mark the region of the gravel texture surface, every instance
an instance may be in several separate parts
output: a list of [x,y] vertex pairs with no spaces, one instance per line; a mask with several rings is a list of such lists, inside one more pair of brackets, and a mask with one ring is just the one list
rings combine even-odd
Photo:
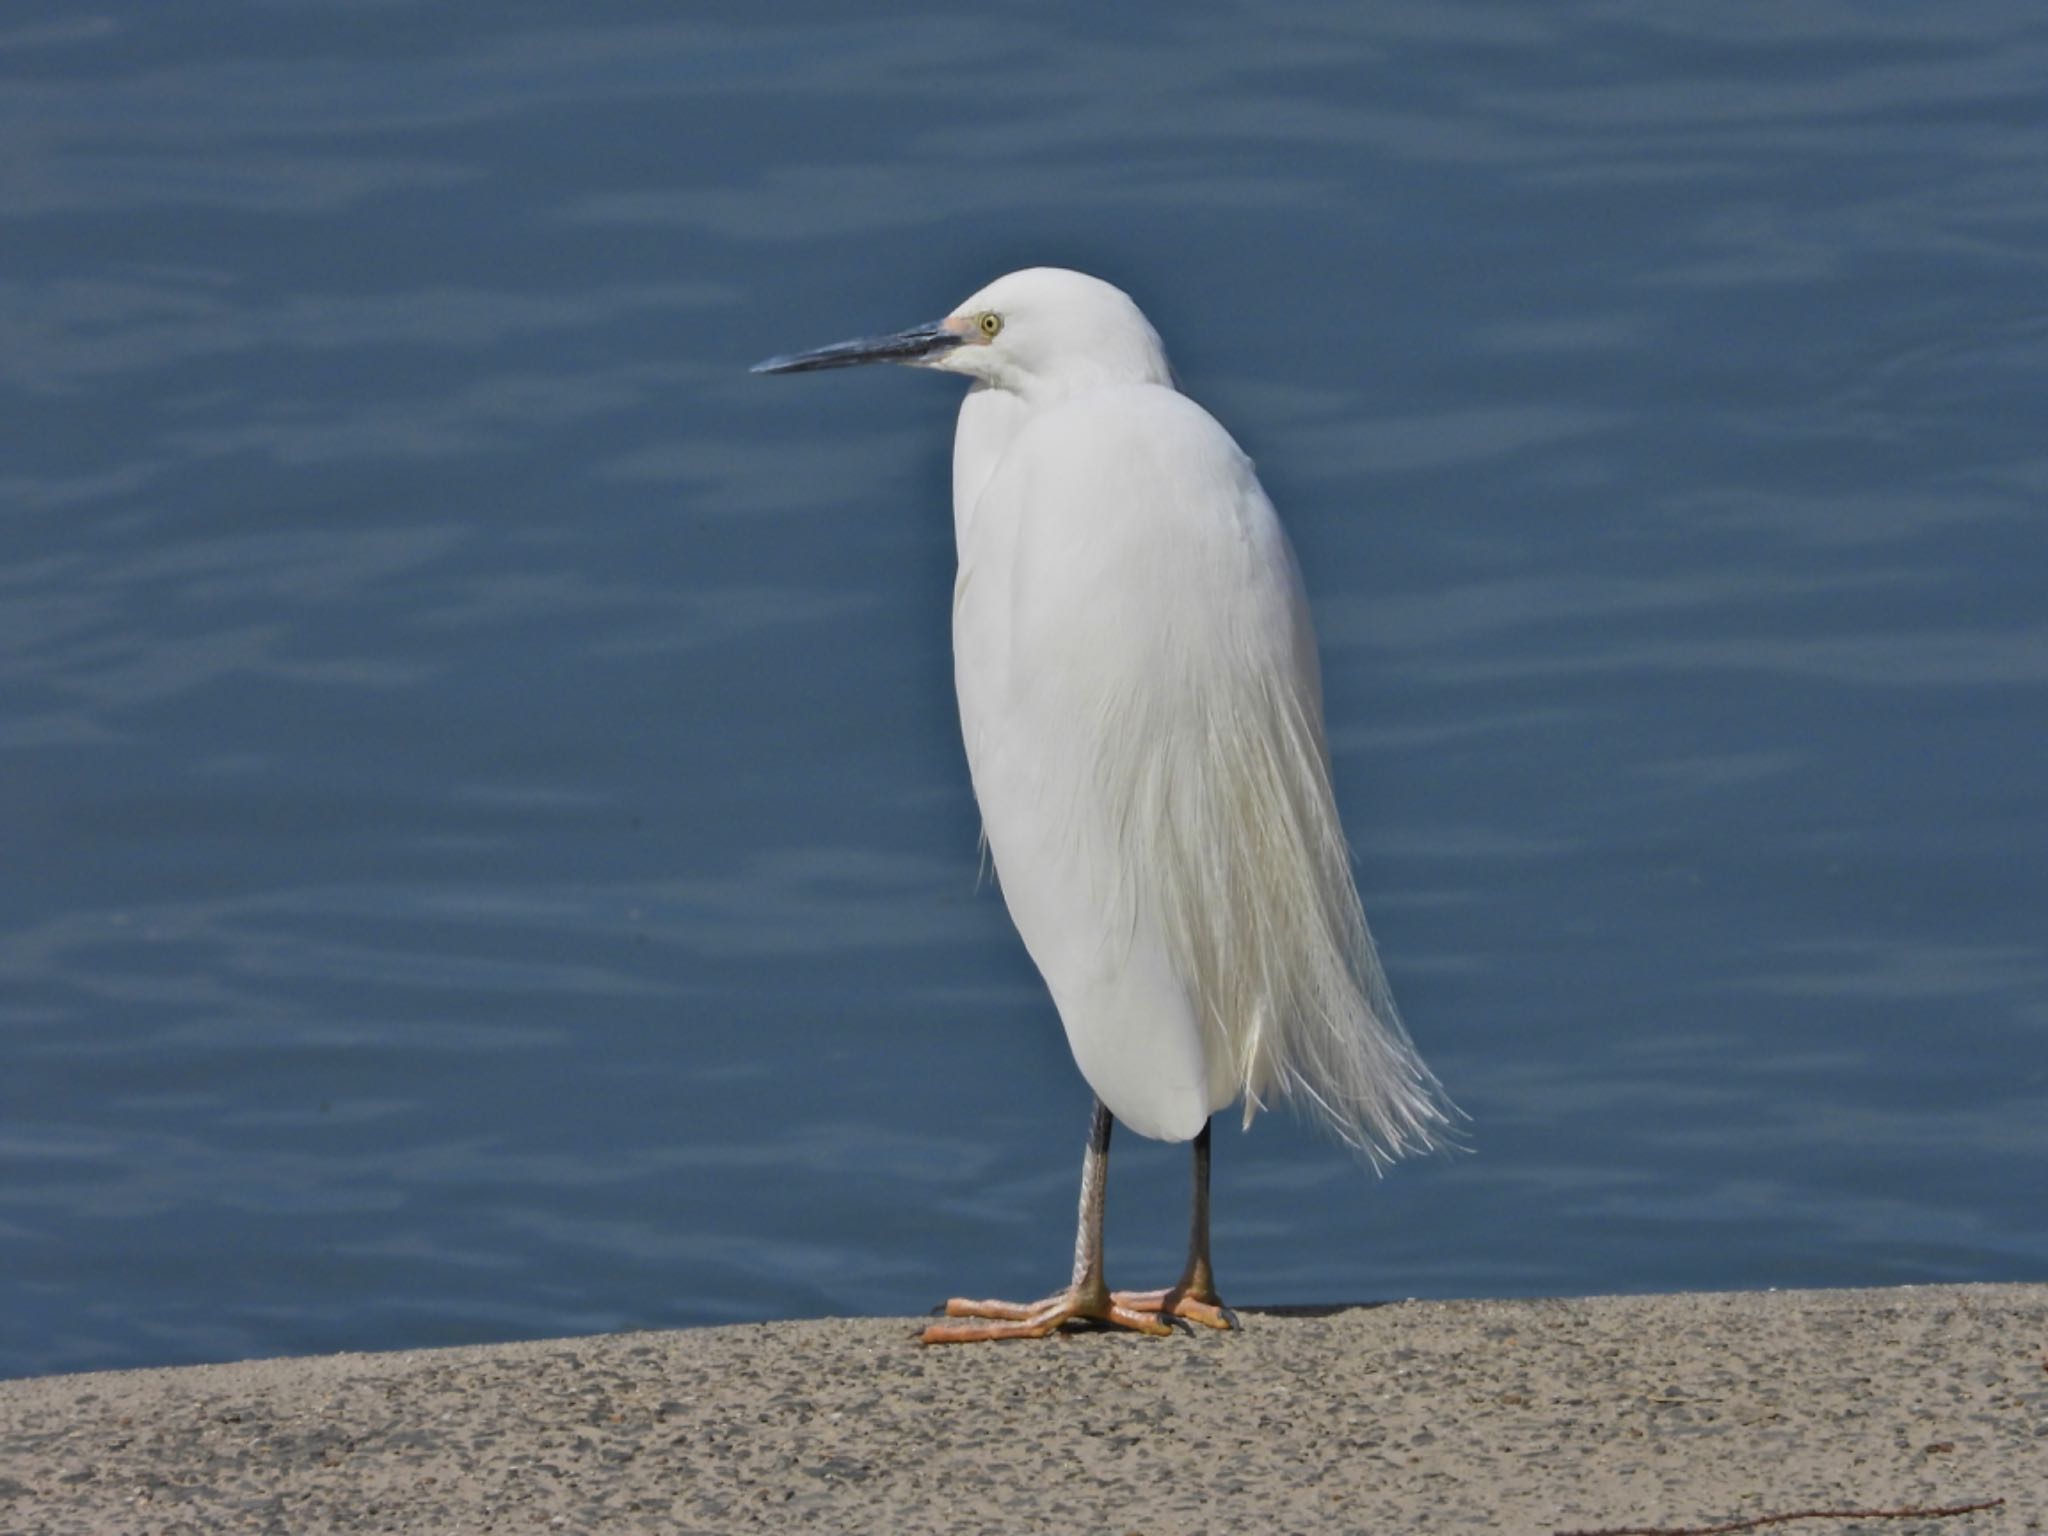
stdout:
[[2003,1507],[1963,1516],[1799,1522],[1768,1531],[2017,1536],[2048,1523],[2048,1284],[1391,1305],[1246,1315],[1244,1332],[1158,1340],[1103,1334],[924,1350],[905,1320],[808,1321],[526,1344],[45,1378],[0,1383],[0,1532],[130,1532],[1060,1532],[1064,1533],[1533,1532],[1625,1526],[1698,1526],[1791,1510],[1955,1505],[2002,1497]]

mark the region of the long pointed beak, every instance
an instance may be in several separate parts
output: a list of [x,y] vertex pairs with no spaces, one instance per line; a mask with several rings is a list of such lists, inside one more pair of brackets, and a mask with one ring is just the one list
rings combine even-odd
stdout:
[[809,351],[773,357],[754,365],[750,371],[756,374],[779,374],[839,368],[878,362],[918,363],[945,353],[960,345],[964,338],[940,321],[910,328],[888,336],[848,340]]

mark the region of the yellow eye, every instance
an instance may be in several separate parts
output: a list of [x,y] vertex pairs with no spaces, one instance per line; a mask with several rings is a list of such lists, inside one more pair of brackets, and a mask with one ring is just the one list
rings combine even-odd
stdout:
[[994,312],[984,312],[978,318],[978,326],[981,333],[985,338],[992,339],[1001,331],[1003,324],[1002,316]]

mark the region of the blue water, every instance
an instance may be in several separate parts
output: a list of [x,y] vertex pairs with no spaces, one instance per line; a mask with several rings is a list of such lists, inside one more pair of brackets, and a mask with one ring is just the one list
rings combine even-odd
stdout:
[[[934,316],[1009,267],[1077,264],[1130,288],[1166,336],[1182,379],[1256,455],[1301,551],[1323,638],[1340,794],[1368,907],[1416,1038],[1471,1118],[1472,1155],[1404,1165],[1382,1182],[1282,1118],[1218,1138],[1216,1246],[1225,1291],[1240,1302],[2048,1278],[2048,23],[2035,0],[1917,6],[1495,6],[1000,8],[435,4],[15,3],[0,37],[0,1375],[842,1312],[914,1312],[951,1291],[1039,1294],[1064,1275],[1087,1098],[995,892],[977,888],[976,822],[949,698],[951,382],[896,372],[760,380],[755,358]],[[1112,1160],[1111,1278],[1158,1285],[1180,1262],[1186,1154],[1127,1137]]]

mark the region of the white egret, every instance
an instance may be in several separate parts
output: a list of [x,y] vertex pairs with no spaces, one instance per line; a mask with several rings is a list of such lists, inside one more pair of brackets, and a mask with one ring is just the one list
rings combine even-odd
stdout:
[[[1235,1327],[1215,1288],[1209,1253],[1210,1116],[1242,1099],[1245,1123],[1272,1098],[1293,1099],[1376,1164],[1437,1143],[1454,1113],[1400,1025],[1364,919],[1332,793],[1315,642],[1295,556],[1251,463],[1216,419],[1178,391],[1158,335],[1126,293],[1079,272],[1042,268],[1002,276],[935,324],[763,361],[755,372],[789,373],[888,361],[952,372],[973,381],[959,414],[952,472],[958,571],[952,612],[956,686],[968,762],[999,884],[1013,919],[1054,1000],[1076,1062],[1095,1095],[1071,1285],[1031,1304],[954,1300],[922,1337],[932,1343],[1046,1335],[1077,1320],[1169,1333],[1168,1317]],[[1194,1197],[1189,1259],[1177,1284],[1155,1293],[1111,1293],[1103,1279],[1102,1205],[1112,1121],[1152,1138],[1194,1142]]]

